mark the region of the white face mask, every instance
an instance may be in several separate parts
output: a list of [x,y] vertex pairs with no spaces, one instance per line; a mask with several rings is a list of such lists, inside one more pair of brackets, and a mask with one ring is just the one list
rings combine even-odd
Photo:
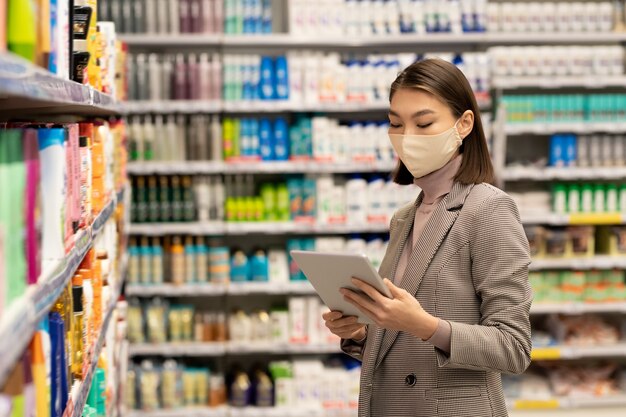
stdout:
[[462,139],[456,127],[458,120],[453,127],[439,134],[433,135],[419,135],[389,134],[390,141],[400,159],[415,178],[420,178],[440,169],[448,163],[452,157],[462,144]]

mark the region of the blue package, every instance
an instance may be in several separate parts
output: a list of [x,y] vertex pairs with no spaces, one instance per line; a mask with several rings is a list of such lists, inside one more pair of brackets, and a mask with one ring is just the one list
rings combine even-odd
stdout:
[[239,250],[234,252],[231,258],[231,264],[230,268],[231,282],[245,282],[250,280],[250,274],[248,258],[243,251]]
[[289,147],[288,130],[287,123],[285,119],[281,117],[277,119],[274,124],[274,136],[273,134],[274,153],[275,159],[279,161],[285,161],[289,159]]
[[276,81],[274,65],[272,58],[267,56],[261,57],[260,71],[259,92],[259,96],[261,100],[273,100],[276,96],[275,88],[276,84]]
[[565,143],[563,135],[552,135],[550,139],[549,164],[549,166],[560,167],[565,165]]
[[243,0],[243,34],[251,34],[255,33],[254,30],[254,11],[253,7],[254,3],[254,0]]
[[258,249],[253,256],[250,261],[251,267],[251,280],[257,282],[269,282],[269,262],[267,256],[264,251]]
[[566,166],[575,166],[577,159],[577,139],[576,135],[570,134],[566,136],[565,163]]
[[287,100],[289,97],[289,77],[287,57],[283,56],[278,56],[275,61],[275,94],[277,99],[283,100]]
[[250,147],[249,151],[251,156],[258,157],[261,155],[260,148],[259,127],[259,123],[258,119],[254,118],[249,120],[249,143]]
[[262,118],[259,122],[258,128],[259,134],[259,141],[260,155],[263,161],[272,161],[274,158],[274,137],[270,120],[266,118]]
[[51,348],[51,365],[50,369],[51,395],[51,417],[62,417],[66,405],[68,401],[68,394],[69,390],[67,378],[67,368],[65,342],[65,326],[60,314],[55,312],[49,313],[49,329]]

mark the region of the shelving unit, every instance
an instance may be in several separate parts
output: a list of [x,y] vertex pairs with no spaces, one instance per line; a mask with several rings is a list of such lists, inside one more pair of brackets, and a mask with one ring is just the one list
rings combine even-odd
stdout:
[[111,322],[118,298],[121,294],[122,287],[128,260],[127,255],[123,259],[117,272],[119,285],[112,292],[109,306],[107,307],[101,329],[99,329],[98,338],[96,342],[90,351],[91,362],[89,366],[88,370],[81,383],[80,388],[75,395],[69,400],[63,417],[82,417],[83,411],[92,383],[93,378],[98,362],[100,354],[104,345],[106,333]]
[[177,343],[171,343],[153,344],[147,343],[130,345],[130,356],[152,356],[175,357],[217,357],[225,355],[233,356],[238,355],[300,355],[323,354],[337,354],[342,352],[337,344],[308,345],[306,344],[278,344],[274,343],[258,344],[252,343],[248,344],[228,342],[223,343],[217,342],[204,343],[188,342],[181,342]]
[[618,344],[605,345],[583,346],[558,346],[534,348],[531,354],[532,360],[541,360],[582,359],[620,358],[626,357],[626,343],[616,343]]
[[619,180],[626,179],[626,167],[547,167],[543,168],[515,166],[513,167],[506,167],[502,175],[502,179],[506,181],[521,181],[530,180],[534,181],[575,180]]
[[622,32],[592,33],[578,32],[568,33],[548,33],[505,32],[501,33],[475,33],[453,34],[449,33],[427,34],[411,34],[380,36],[364,36],[357,39],[350,39],[345,36],[294,36],[287,34],[247,35],[210,35],[200,34],[164,35],[126,34],[119,37],[131,47],[149,47],[162,48],[182,46],[213,47],[270,47],[293,48],[297,47],[308,48],[323,47],[336,49],[341,48],[363,48],[417,46],[478,46],[532,44],[593,44],[626,42],[626,33]]
[[111,96],[99,92],[88,86],[60,78],[20,57],[8,52],[1,52],[0,57],[0,110],[5,118],[13,115],[36,114],[44,114],[49,115],[62,114],[100,116],[111,116],[117,114],[116,103]]
[[528,76],[519,75],[521,76],[497,76],[492,79],[492,87],[498,89],[505,90],[509,90],[529,88],[550,89],[569,88],[583,88],[590,89],[614,87],[623,88],[626,84],[626,76],[620,76],[608,75],[603,77],[599,76]]
[[175,162],[159,161],[137,162],[130,163],[128,167],[129,174],[136,175],[143,175],[158,174],[162,175],[225,174],[255,173],[262,174],[284,174],[291,173],[314,174],[351,173],[356,172],[371,173],[378,172],[391,172],[396,165],[396,161],[348,162],[331,162],[310,160],[296,161],[268,161],[264,162],[251,160],[239,162],[205,161],[193,161]]
[[272,234],[338,234],[361,233],[388,233],[388,223],[353,225],[340,224],[336,225],[319,225],[308,223],[286,222],[243,222],[239,223],[219,222],[190,222],[188,223],[144,223],[132,224],[129,233],[133,235],[159,236],[177,234],[200,235],[207,235],[211,236],[222,235]]
[[38,323],[50,310],[53,304],[59,297],[101,230],[103,226],[113,213],[118,201],[123,200],[124,192],[123,189],[107,204],[103,210],[94,220],[91,226],[80,231],[77,236],[74,248],[53,268],[48,271],[43,271],[37,285],[31,286],[21,298],[14,301],[7,311],[3,313],[0,323],[0,386],[4,383],[10,371],[27,346],[37,328]]
[[626,128],[626,122],[565,122],[543,123],[512,123],[506,124],[505,131],[506,135],[549,135],[559,133],[573,133],[580,134],[603,133],[622,133]]

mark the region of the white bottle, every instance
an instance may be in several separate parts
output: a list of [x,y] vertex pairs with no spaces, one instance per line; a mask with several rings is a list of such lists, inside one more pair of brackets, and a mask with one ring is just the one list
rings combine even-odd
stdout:
[[333,201],[333,196],[334,182],[331,175],[321,175],[316,182],[317,205],[316,216],[317,216],[316,220],[318,224],[328,224],[330,220]]
[[268,251],[269,275],[270,282],[275,283],[289,283],[289,272],[288,261],[287,256],[285,251],[278,249]]
[[377,177],[368,183],[368,222],[373,223],[387,223],[384,195],[385,187],[385,182],[381,177]]
[[362,225],[367,224],[368,194],[368,185],[366,180],[358,176],[355,176],[346,182],[346,197],[347,209],[346,213],[347,219],[347,223],[353,225]]
[[65,142],[65,130],[61,128],[53,128],[51,129],[39,129],[38,134],[40,169],[42,174],[40,178],[42,207],[42,247],[41,252],[42,270],[46,271],[49,267],[53,267],[57,261],[63,258],[65,254],[64,241],[64,227],[66,195],[66,165]]

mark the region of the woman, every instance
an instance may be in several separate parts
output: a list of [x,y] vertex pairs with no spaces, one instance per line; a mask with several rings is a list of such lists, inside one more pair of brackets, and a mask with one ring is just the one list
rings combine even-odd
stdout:
[[529,248],[516,206],[509,196],[491,185],[494,174],[475,98],[467,80],[456,66],[441,60],[427,60],[412,64],[398,76],[391,87],[389,137],[401,160],[394,174],[394,181],[401,184],[417,183],[423,191],[415,202],[397,211],[391,221],[389,246],[379,271],[394,298],[388,299],[358,279],[353,282],[369,297],[347,290],[341,290],[345,298],[374,320],[376,325],[364,326],[336,311],[324,314],[327,328],[342,338],[342,350],[363,362],[360,387],[359,416],[487,417],[507,415],[500,373],[522,373],[529,366],[531,349],[529,313],[533,295],[528,282]]

